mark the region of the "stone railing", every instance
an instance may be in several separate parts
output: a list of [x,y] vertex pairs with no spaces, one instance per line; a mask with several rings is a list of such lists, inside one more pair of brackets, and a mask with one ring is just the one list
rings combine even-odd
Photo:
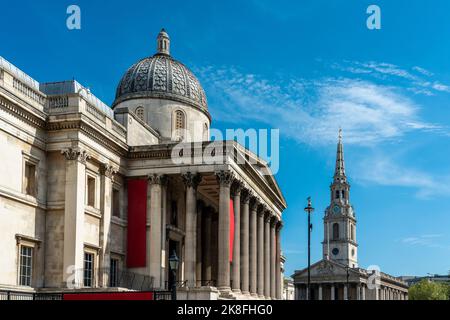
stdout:
[[69,105],[68,96],[52,96],[47,99],[47,107],[50,109],[54,109],[67,108]]
[[25,84],[19,80],[15,78],[13,80],[13,87],[18,91],[32,100],[40,104],[40,105],[44,105],[46,100],[45,96],[39,93]]
[[86,110],[96,118],[101,121],[104,122],[105,122],[106,116],[105,114],[92,105],[87,102],[86,103]]

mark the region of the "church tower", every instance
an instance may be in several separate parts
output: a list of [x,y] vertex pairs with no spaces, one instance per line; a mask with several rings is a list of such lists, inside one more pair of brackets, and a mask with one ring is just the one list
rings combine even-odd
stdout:
[[352,268],[358,267],[357,258],[356,225],[355,213],[349,201],[350,195],[350,186],[347,180],[345,173],[344,153],[342,139],[342,130],[339,130],[339,140],[337,146],[336,166],[332,183],[330,187],[331,193],[330,204],[325,211],[324,226],[323,256],[325,260],[330,259],[336,261]]

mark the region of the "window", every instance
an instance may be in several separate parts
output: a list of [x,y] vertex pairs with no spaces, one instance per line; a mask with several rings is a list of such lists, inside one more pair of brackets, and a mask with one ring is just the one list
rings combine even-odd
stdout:
[[114,188],[112,192],[112,212],[113,216],[118,217],[120,217],[120,192],[119,190]]
[[87,181],[87,194],[88,200],[87,202],[88,206],[95,207],[95,185],[96,185],[94,177],[88,176]]
[[342,190],[342,198],[345,199],[345,190]]
[[94,254],[85,252],[84,257],[84,267],[83,282],[85,287],[92,287],[93,285],[93,276],[94,258]]
[[340,197],[339,190],[336,190],[335,194],[336,192],[336,199],[340,199],[338,198]]
[[25,162],[24,183],[24,190],[27,195],[34,196],[36,195],[36,165],[29,162]]
[[175,128],[176,130],[185,129],[185,117],[182,111],[178,110],[177,112],[176,110],[176,119]]
[[141,120],[145,121],[144,120],[144,108],[142,107],[138,107],[135,112],[137,117]]
[[353,224],[351,224],[351,240],[353,240],[354,242],[355,238],[355,228]]
[[20,246],[20,253],[19,276],[19,285],[24,286],[31,286],[32,275],[33,253],[33,249],[32,247],[24,246]]
[[208,124],[206,123],[204,124],[203,133],[203,140],[205,141],[209,141],[208,128]]
[[118,285],[118,280],[119,264],[119,260],[117,259],[111,259],[110,262],[110,287],[117,287]]
[[333,226],[333,240],[335,240],[339,239],[339,225],[338,223],[334,223]]

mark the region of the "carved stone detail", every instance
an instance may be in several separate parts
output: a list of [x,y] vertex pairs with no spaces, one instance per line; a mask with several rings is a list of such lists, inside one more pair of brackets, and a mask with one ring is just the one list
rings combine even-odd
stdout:
[[239,180],[235,180],[232,184],[231,192],[232,196],[236,196],[241,195],[241,191],[243,190],[244,186],[243,182]]
[[222,171],[224,170],[215,173],[218,182],[221,186],[230,187],[235,178],[234,174],[232,172],[228,171]]
[[202,178],[201,174],[197,173],[185,172],[187,173],[185,173],[181,175],[185,184],[186,187],[192,187],[195,189],[197,189],[198,185],[201,183],[202,179]]
[[76,160],[83,164],[86,164],[86,162],[90,157],[86,151],[75,148],[69,148],[61,151],[61,155],[62,154],[65,156],[66,160]]
[[165,178],[165,175],[161,174],[149,174],[148,177],[147,177],[150,184],[162,184]]
[[105,163],[101,165],[100,169],[100,173],[111,179],[112,179],[117,172],[118,170],[114,167],[106,163]]

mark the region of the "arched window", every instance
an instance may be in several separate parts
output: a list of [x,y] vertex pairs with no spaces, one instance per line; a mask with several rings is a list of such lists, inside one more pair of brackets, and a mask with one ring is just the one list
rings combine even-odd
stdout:
[[183,112],[179,110],[175,112],[175,130],[185,129],[185,117]]
[[333,226],[333,240],[335,240],[339,239],[339,225],[338,223],[334,223]]
[[355,241],[355,227],[352,223],[351,226],[351,240]]
[[335,194],[336,192],[336,199],[339,199],[340,198],[340,194],[339,190],[336,190]]
[[144,111],[143,107],[138,107],[135,112],[137,117],[141,120],[144,121]]
[[345,199],[345,190],[342,190],[342,199]]

